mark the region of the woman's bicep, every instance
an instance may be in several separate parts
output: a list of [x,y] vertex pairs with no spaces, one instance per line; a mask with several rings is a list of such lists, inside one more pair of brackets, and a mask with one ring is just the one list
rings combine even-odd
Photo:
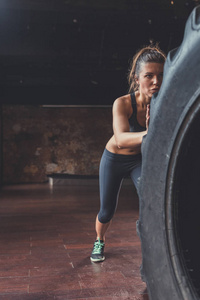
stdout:
[[117,140],[120,134],[125,132],[129,132],[129,124],[128,117],[125,105],[124,106],[122,102],[116,100],[113,106],[113,127],[114,135]]

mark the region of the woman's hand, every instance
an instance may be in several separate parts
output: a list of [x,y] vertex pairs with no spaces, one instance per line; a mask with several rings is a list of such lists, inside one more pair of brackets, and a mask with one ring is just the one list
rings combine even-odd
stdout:
[[146,127],[148,133],[148,129],[150,120],[150,104],[147,105],[146,116]]

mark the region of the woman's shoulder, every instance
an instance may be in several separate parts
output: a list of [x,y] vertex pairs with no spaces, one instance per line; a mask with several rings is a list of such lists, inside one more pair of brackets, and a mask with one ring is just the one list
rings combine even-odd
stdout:
[[132,112],[132,108],[131,95],[129,94],[125,94],[127,95],[124,95],[116,99],[113,104],[113,112],[117,112],[125,114],[128,116],[130,116]]
[[115,106],[130,106],[131,102],[131,94],[127,94],[122,96],[121,96],[116,99],[115,100],[113,104]]

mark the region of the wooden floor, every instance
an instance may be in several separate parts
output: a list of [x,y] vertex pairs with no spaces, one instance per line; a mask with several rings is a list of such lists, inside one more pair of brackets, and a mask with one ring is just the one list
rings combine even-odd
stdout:
[[106,260],[101,263],[92,263],[89,259],[95,237],[94,223],[99,204],[98,185],[72,185],[51,187],[47,184],[39,185],[20,185],[3,187],[0,192],[0,300],[23,300],[28,299],[35,300],[54,299],[58,300],[69,299],[91,299],[148,300],[145,283],[140,278],[141,251],[139,238],[136,234],[136,221],[138,217],[138,199],[134,190],[133,186],[123,186],[120,196],[119,204],[112,225],[108,231],[105,250]]

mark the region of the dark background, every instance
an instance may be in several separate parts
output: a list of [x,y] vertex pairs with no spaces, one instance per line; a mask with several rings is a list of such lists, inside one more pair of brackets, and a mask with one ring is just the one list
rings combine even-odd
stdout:
[[172,49],[178,47],[182,41],[186,19],[198,1],[187,0],[99,0],[0,0],[0,65],[1,69],[0,76],[1,91],[0,98],[2,104],[30,104],[101,105],[111,105],[115,98],[126,93],[128,89],[127,80],[127,73],[131,59],[137,49],[148,44],[152,40],[159,43],[161,48],[167,53]]

